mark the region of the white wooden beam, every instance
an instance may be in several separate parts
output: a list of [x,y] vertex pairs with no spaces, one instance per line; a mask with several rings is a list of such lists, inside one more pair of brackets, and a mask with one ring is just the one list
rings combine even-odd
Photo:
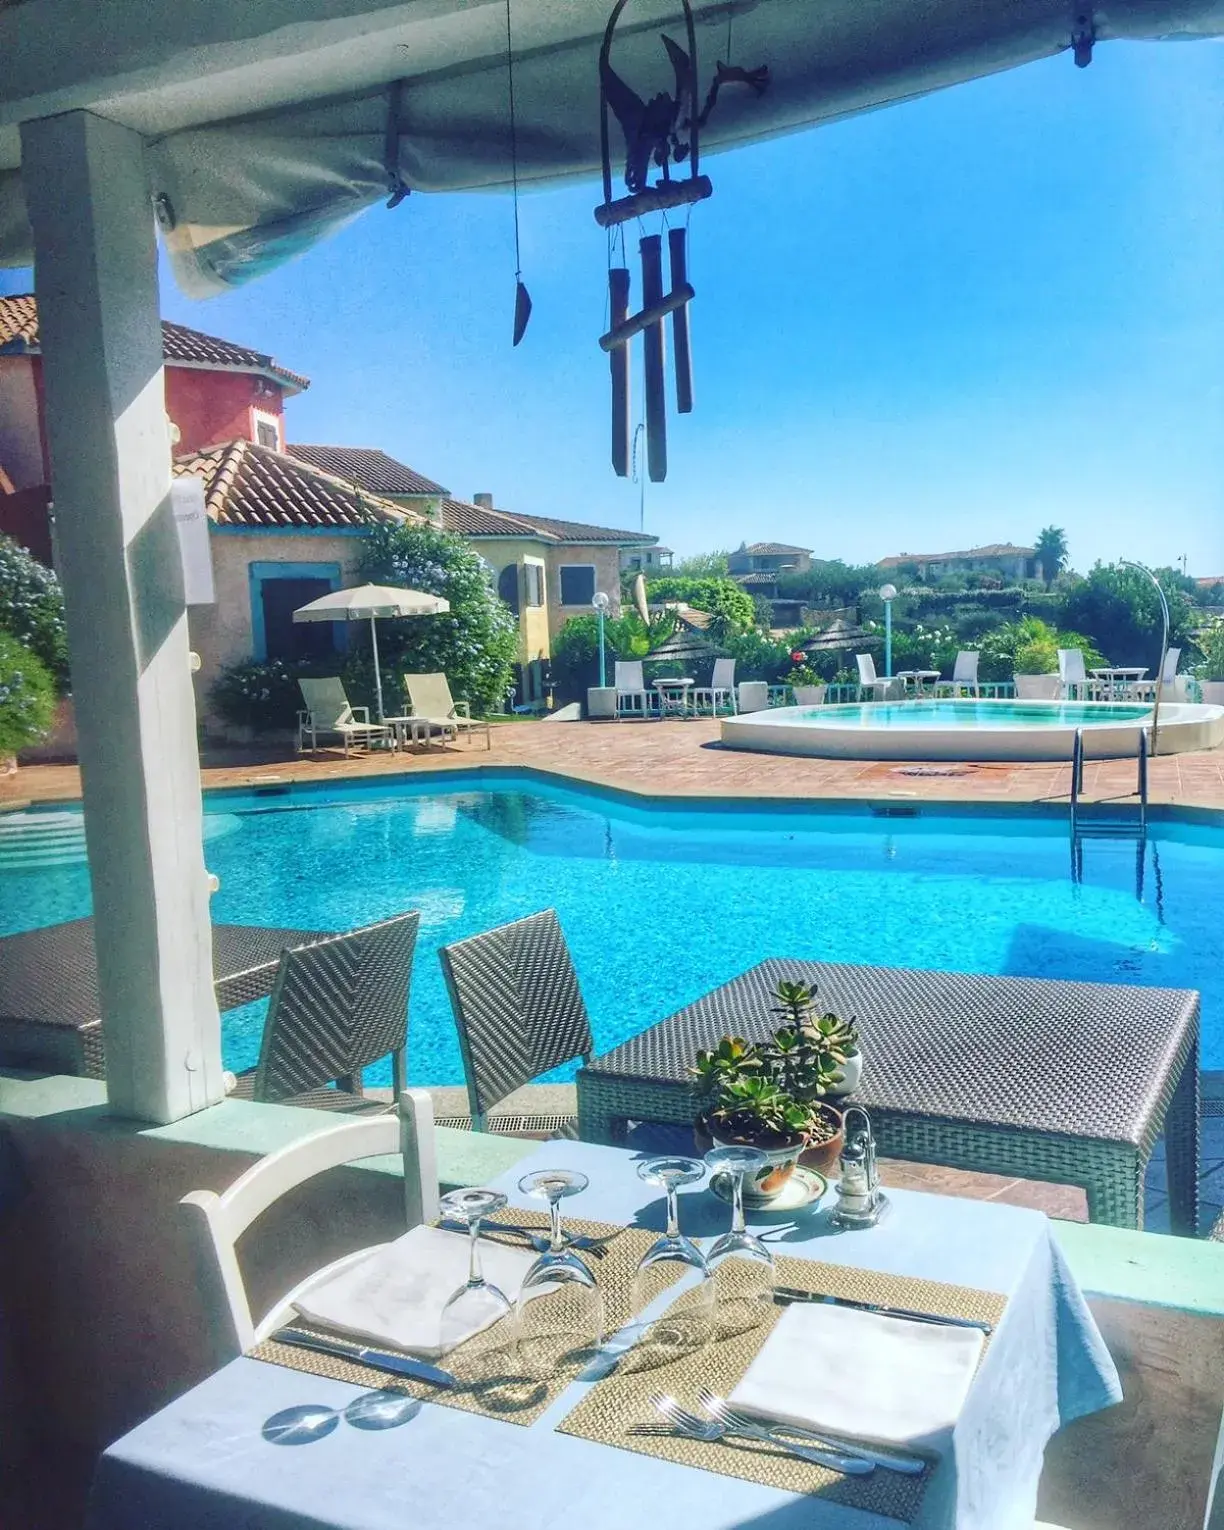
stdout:
[[27,194],[33,231],[59,568],[64,590],[81,764],[111,1108],[117,1113],[165,1124],[223,1098],[219,1021],[212,984],[211,931],[202,844],[202,807],[180,552],[170,502],[170,451],[165,413],[155,237],[139,136],[89,113],[75,112],[22,125]]

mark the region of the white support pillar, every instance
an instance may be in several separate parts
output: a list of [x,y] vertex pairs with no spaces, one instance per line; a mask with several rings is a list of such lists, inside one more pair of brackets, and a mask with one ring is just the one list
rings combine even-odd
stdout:
[[219,1021],[212,982],[209,901],[202,849],[202,808],[181,562],[172,510],[153,217],[138,134],[85,111],[22,124],[23,180],[35,240],[36,278],[59,567],[65,598],[93,899],[110,1102],[113,1112],[163,1124],[222,1099]]

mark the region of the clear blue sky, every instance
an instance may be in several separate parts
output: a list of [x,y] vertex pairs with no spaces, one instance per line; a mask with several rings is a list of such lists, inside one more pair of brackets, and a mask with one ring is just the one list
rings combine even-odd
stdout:
[[[1065,56],[840,124],[709,159],[716,194],[693,214],[691,248],[697,412],[671,421],[669,481],[646,487],[646,526],[682,553],[762,538],[796,542],[851,561],[1031,537],[1049,521],[1066,527],[1076,567],[1122,555],[1168,564],[1187,554],[1190,573],[1224,574],[1224,48],[1211,44],[1103,45],[1086,72]],[[638,524],[638,487],[614,478],[608,462],[608,367],[595,342],[605,322],[605,240],[592,219],[593,183],[534,193],[522,201],[523,267],[536,307],[524,344],[512,351],[513,265],[510,200],[501,196],[412,196],[393,213],[378,208],[336,238],[245,290],[200,304],[183,298],[165,278],[166,316],[266,349],[314,383],[289,405],[289,439],[379,446],[466,497],[483,488],[502,506],[632,527]]]

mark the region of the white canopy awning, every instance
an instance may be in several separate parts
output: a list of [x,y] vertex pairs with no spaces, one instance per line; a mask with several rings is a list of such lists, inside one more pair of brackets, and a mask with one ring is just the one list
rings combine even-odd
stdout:
[[[30,0],[6,7],[0,4],[0,263],[28,264],[31,252],[20,188],[18,124],[24,119],[86,106],[147,136],[150,180],[178,277],[187,290],[201,294],[251,278],[388,195],[386,144],[391,82],[403,79],[393,175],[413,190],[434,191],[506,186],[510,179],[505,13],[502,0],[305,0],[183,5],[180,0],[150,0],[138,7],[97,6],[94,0]],[[701,138],[706,151],[828,122],[1069,49],[1078,17],[1086,15],[1098,40],[1212,37],[1224,33],[1224,0],[1111,0],[1108,11],[1052,0],[695,0],[701,91],[726,48],[730,10],[732,62],[771,70],[767,93],[725,90]],[[514,0],[512,8],[520,179],[526,183],[592,173],[599,165],[598,51],[611,0]],[[678,0],[632,0],[617,30],[612,63],[643,97],[674,86],[659,32],[683,35]]]

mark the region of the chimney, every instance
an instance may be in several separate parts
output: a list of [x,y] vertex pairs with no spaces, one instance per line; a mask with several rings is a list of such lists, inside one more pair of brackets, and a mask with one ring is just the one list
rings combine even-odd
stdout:
[[476,492],[473,496],[473,501],[476,505],[489,510],[494,509],[493,493],[485,492]]

